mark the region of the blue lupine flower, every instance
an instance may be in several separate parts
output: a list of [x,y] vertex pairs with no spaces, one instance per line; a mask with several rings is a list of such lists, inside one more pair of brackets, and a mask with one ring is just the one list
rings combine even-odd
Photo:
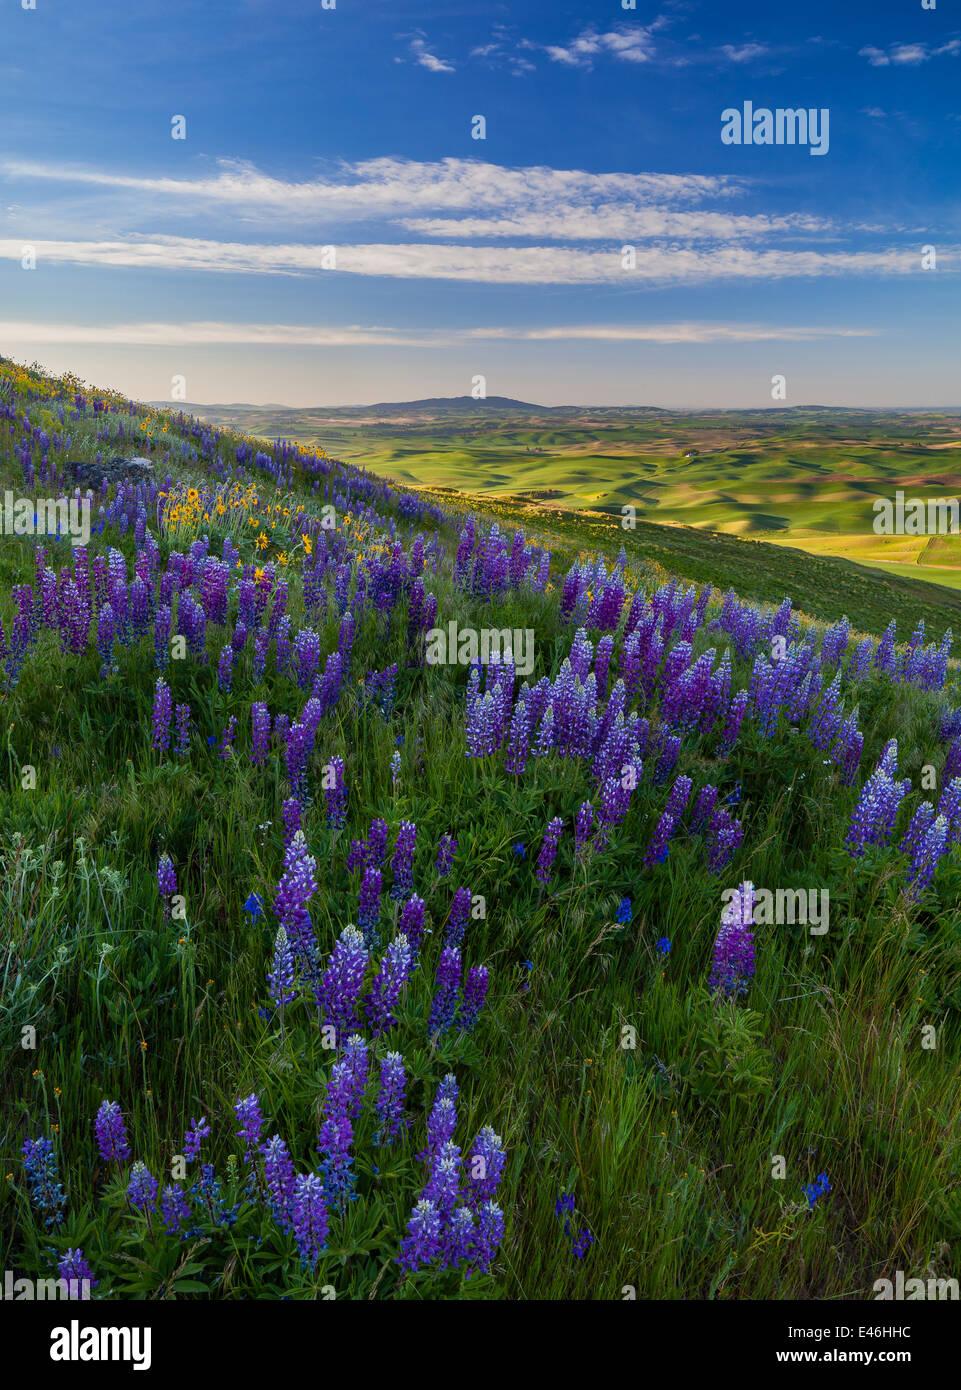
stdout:
[[813,1210],[820,1198],[832,1190],[829,1180],[825,1172],[816,1177],[815,1182],[808,1186],[802,1186],[802,1190],[808,1198],[809,1208]]
[[513,844],[512,848],[514,855],[522,859],[526,857],[526,848],[524,844],[518,841]]
[[52,1141],[48,1137],[35,1140],[25,1139],[22,1148],[24,1167],[32,1205],[39,1213],[45,1213],[44,1223],[47,1227],[58,1226],[63,1220],[66,1199],[61,1185]]
[[251,892],[244,905],[244,910],[251,914],[252,918],[257,919],[263,915],[263,906],[261,898],[255,892]]
[[659,954],[665,956],[670,953],[672,946],[671,941],[665,937],[661,937],[656,944],[656,948]]
[[620,900],[617,912],[617,922],[623,925],[631,922],[632,918],[632,904],[629,898],[625,897]]

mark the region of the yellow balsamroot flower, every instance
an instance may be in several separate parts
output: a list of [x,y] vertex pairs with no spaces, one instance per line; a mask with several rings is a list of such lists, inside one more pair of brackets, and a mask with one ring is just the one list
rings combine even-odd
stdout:
[[303,533],[302,540],[305,551],[308,556],[312,555],[313,548],[312,541],[309,535]]

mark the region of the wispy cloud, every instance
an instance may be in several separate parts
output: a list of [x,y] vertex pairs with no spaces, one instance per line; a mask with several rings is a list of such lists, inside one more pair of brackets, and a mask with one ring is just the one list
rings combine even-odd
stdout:
[[[157,235],[116,241],[36,241],[38,262],[249,275],[342,274],[400,279],[444,280],[507,285],[576,285],[702,284],[720,280],[746,280],[862,274],[901,275],[921,271],[915,248],[896,247],[879,250],[835,251],[767,249],[725,245],[696,248],[671,245],[637,249],[633,268],[625,270],[619,251],[574,250],[560,247],[489,247],[424,244],[354,244],[336,248],[336,269],[325,269],[326,247],[310,244],[271,245]],[[0,240],[0,258],[21,259],[23,241]],[[957,259],[958,247],[938,249],[943,274]]]
[[416,64],[425,68],[432,72],[452,73],[456,70],[453,64],[439,58],[427,48],[426,38],[416,37],[410,42],[410,52]]
[[721,53],[730,61],[736,63],[745,63],[768,54],[770,50],[766,45],[755,42],[748,42],[738,46],[728,44],[721,47]]
[[886,51],[870,45],[859,49],[859,56],[866,57],[872,66],[887,66],[891,65],[914,66],[921,64],[943,55],[957,56],[961,51],[961,39],[953,39],[940,46],[936,47],[923,43],[905,43],[893,44]]
[[552,62],[572,67],[591,67],[597,58],[605,56],[632,63],[645,63],[653,57],[654,49],[652,37],[655,26],[621,26],[605,32],[600,32],[595,28],[587,28],[567,44],[542,45]]
[[816,339],[877,336],[875,329],[685,322],[664,324],[551,326],[542,328],[482,327],[457,330],[410,330],[352,325],[338,327],[204,321],[178,323],[154,321],[97,325],[26,320],[0,322],[0,341],[6,350],[19,345],[55,344],[189,347],[198,346],[391,347],[437,348],[464,345],[478,341],[571,341],[650,342],[664,345],[764,341],[807,341]]

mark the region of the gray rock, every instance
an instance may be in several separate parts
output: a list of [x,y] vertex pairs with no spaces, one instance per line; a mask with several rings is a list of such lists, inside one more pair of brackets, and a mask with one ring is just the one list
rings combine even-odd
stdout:
[[110,460],[104,460],[99,463],[95,460],[77,460],[67,461],[65,468],[71,472],[76,481],[82,485],[99,490],[105,486],[126,479],[137,483],[150,481],[154,475],[153,466],[149,460],[143,457],[135,457],[128,459],[118,457]]

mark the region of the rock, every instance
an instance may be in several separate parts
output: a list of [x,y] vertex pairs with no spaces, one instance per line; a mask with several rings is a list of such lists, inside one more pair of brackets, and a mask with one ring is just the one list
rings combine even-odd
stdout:
[[78,483],[99,490],[105,486],[125,479],[138,483],[150,481],[154,474],[153,466],[149,460],[143,457],[135,457],[127,459],[117,457],[108,461],[84,460],[67,461],[65,465]]

